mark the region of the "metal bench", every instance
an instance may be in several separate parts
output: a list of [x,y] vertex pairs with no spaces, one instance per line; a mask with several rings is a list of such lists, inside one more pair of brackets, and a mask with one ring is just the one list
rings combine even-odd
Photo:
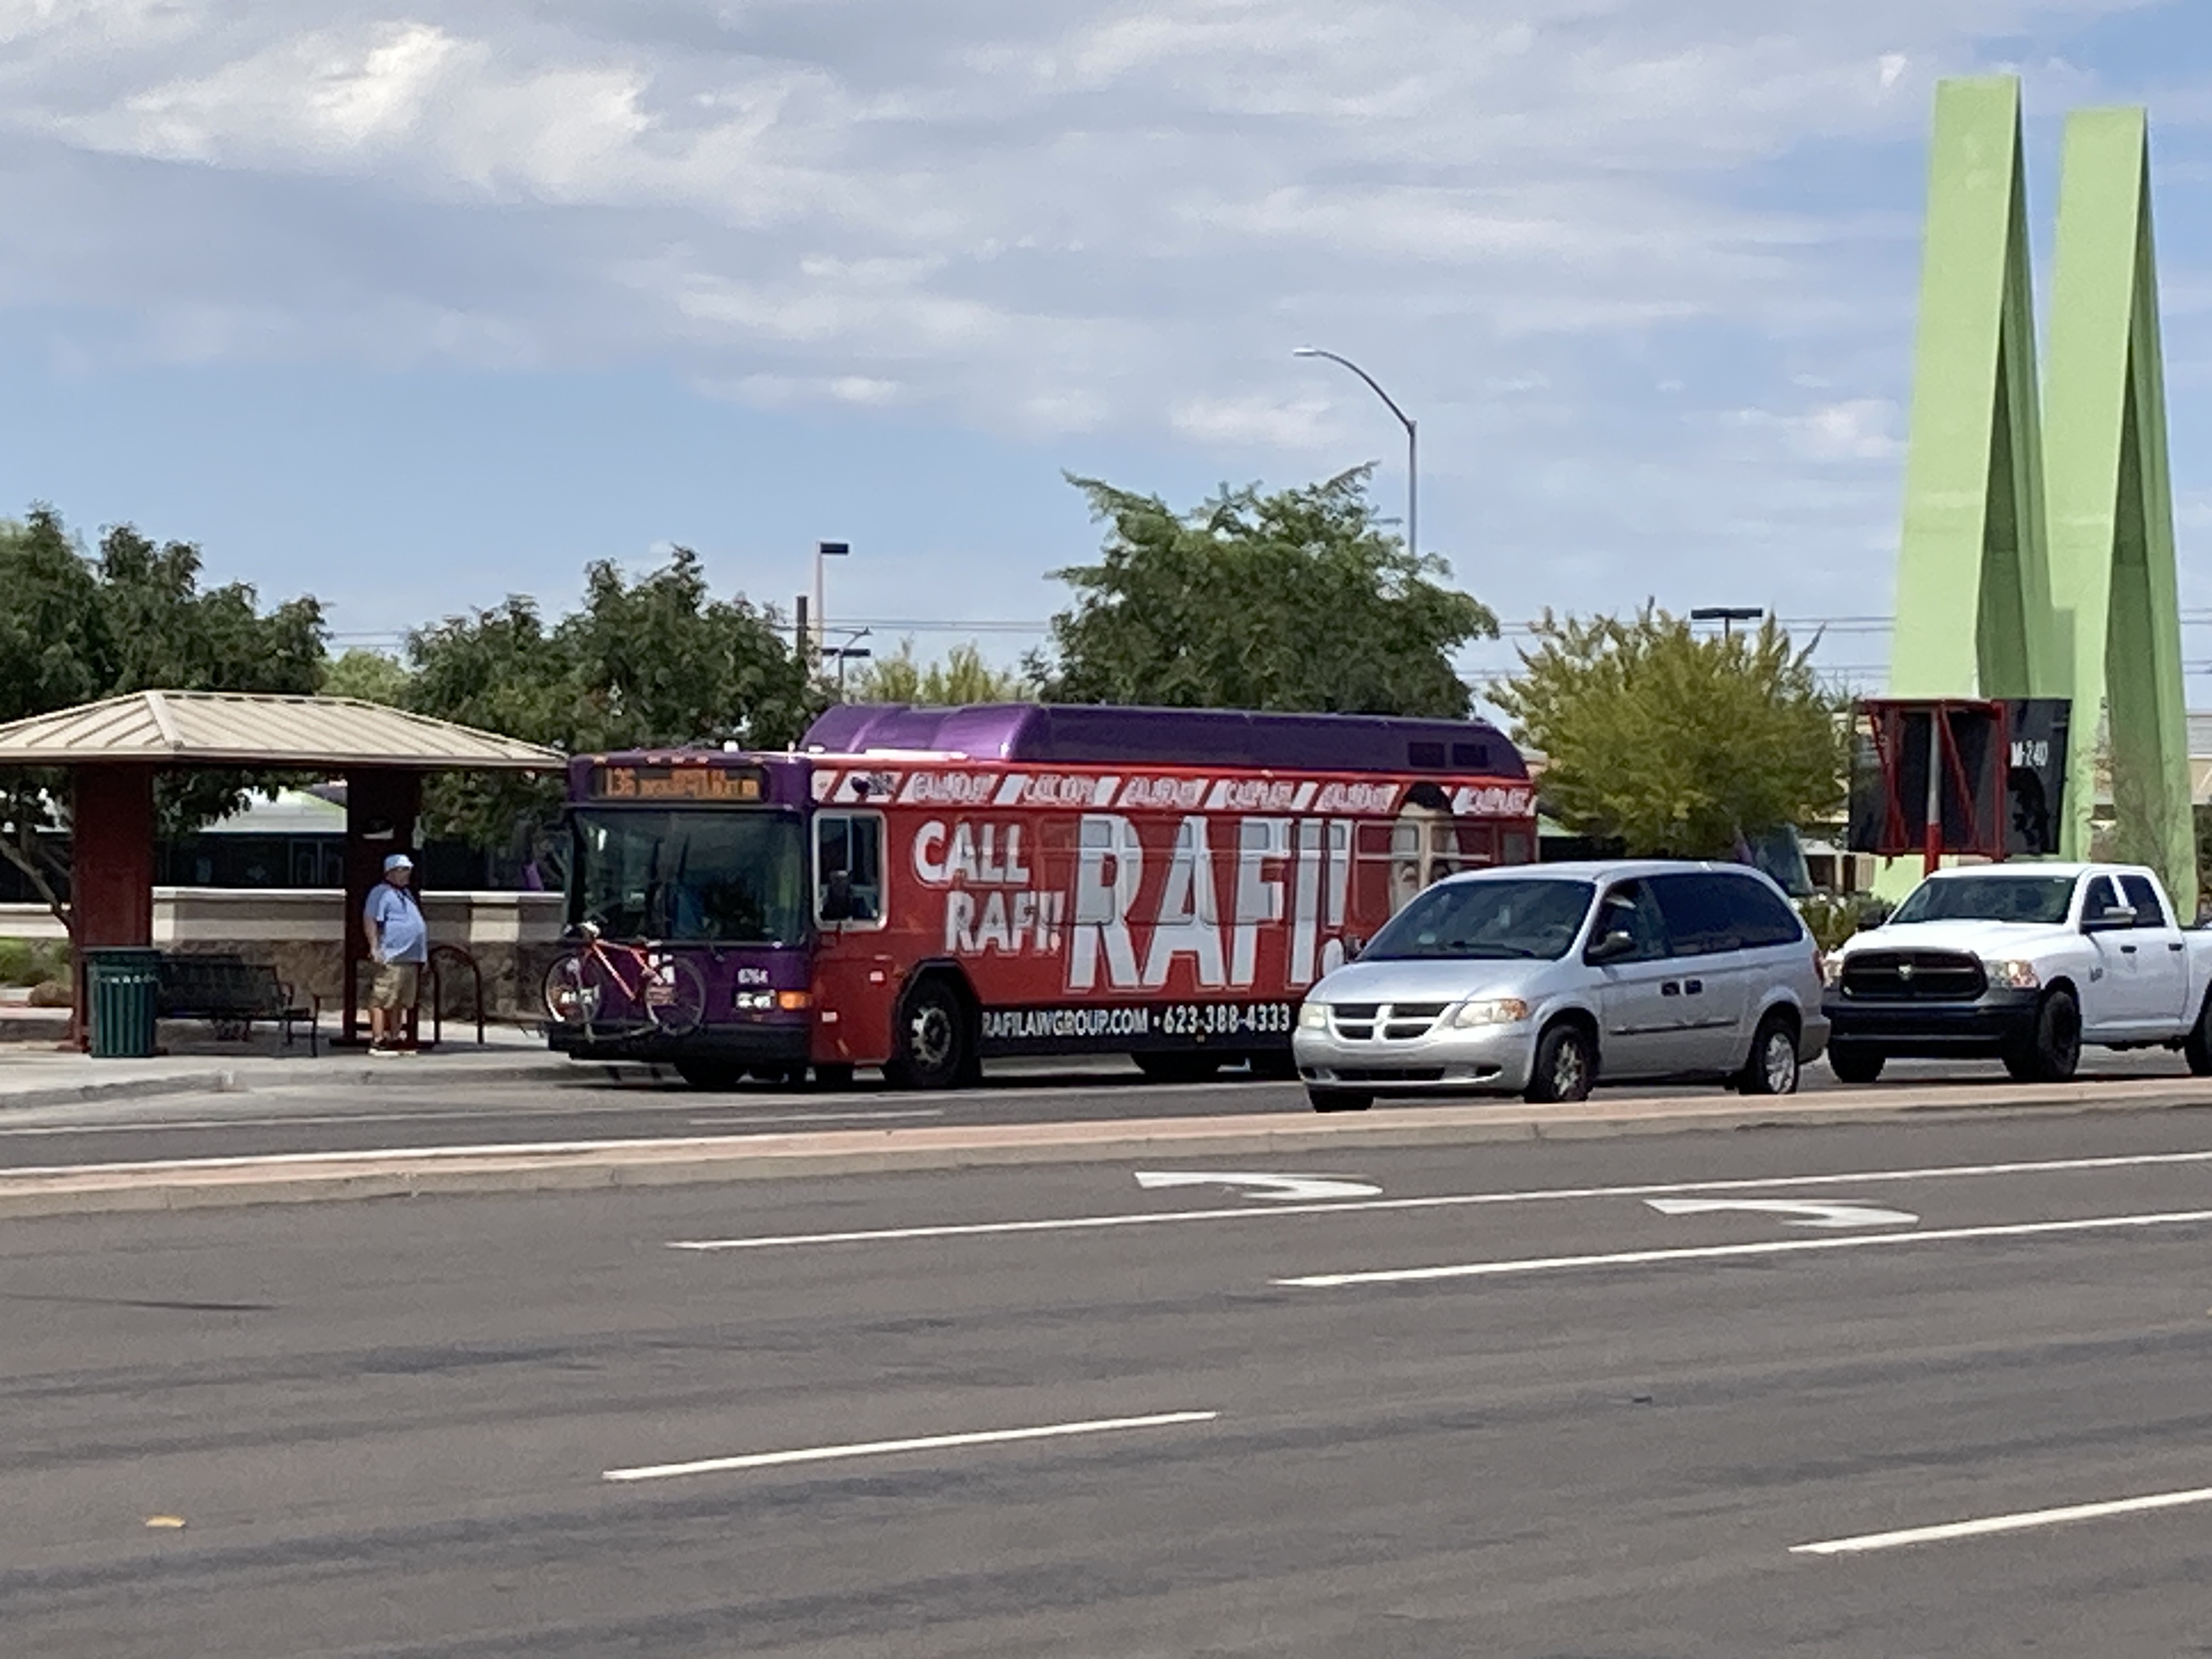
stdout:
[[280,980],[272,968],[229,954],[191,954],[161,957],[158,966],[157,1017],[175,1019],[205,1018],[214,1025],[218,1040],[248,1041],[257,1020],[279,1024],[284,1047],[291,1047],[295,1023],[307,1022],[312,1054],[319,1054],[319,997],[310,997],[306,1006],[300,1006],[290,984]]

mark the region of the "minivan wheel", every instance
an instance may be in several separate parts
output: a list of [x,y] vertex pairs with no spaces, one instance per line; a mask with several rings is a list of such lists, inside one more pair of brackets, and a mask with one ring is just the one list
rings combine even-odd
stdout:
[[1785,1096],[1797,1092],[1800,1079],[1796,1031],[1787,1016],[1778,1011],[1768,1012],[1759,1026],[1746,1064],[1736,1082],[1741,1091],[1747,1096]]
[[1308,1092],[1312,1109],[1318,1113],[1334,1113],[1367,1110],[1372,1106],[1374,1097],[1371,1094],[1342,1090],[1310,1087]]
[[1586,1100],[1595,1085],[1597,1069],[1595,1050],[1588,1035],[1577,1026],[1564,1024],[1553,1026],[1544,1033],[1538,1044],[1534,1068],[1525,1094],[1531,1103],[1571,1103]]

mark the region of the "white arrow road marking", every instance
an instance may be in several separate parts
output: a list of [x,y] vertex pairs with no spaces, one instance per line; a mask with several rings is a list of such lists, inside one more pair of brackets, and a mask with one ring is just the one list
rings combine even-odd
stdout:
[[1644,1200],[1649,1206],[1665,1215],[1686,1215],[1727,1212],[1771,1213],[1788,1218],[1792,1224],[1828,1228],[1917,1224],[1919,1218],[1913,1213],[1874,1205],[1850,1201],[1745,1199],[1652,1198]]
[[1281,1201],[1361,1198],[1378,1194],[1382,1189],[1376,1185],[1339,1177],[1258,1173],[1137,1171],[1133,1176],[1140,1187],[1149,1189],[1181,1187],[1224,1186],[1245,1189],[1250,1198]]

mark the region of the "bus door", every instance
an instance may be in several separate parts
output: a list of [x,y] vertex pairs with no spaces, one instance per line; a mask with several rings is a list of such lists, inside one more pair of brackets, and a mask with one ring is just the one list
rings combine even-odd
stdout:
[[817,1001],[813,1054],[822,1063],[873,1063],[890,1053],[890,1001],[900,988],[886,933],[891,923],[891,896],[885,868],[886,824],[884,814],[875,811],[818,810],[813,818],[814,917],[818,941],[814,978]]

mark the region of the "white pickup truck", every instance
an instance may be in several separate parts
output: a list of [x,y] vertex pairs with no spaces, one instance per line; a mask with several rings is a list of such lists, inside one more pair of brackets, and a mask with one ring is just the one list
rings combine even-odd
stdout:
[[2212,1030],[2208,1030],[2208,989],[2212,989],[2212,933],[2180,927],[2158,877],[2142,866],[2020,863],[1942,871],[1922,883],[1883,926],[1858,934],[1826,960],[1824,1010],[1832,1025],[1828,1054],[1835,1075],[1847,1083],[1872,1083],[1891,1057],[1996,1057],[2021,1080],[2062,1081],[2074,1075],[2084,1044],[2124,1048],[2159,1046],[2185,1051],[2192,1073],[2212,1076]]

